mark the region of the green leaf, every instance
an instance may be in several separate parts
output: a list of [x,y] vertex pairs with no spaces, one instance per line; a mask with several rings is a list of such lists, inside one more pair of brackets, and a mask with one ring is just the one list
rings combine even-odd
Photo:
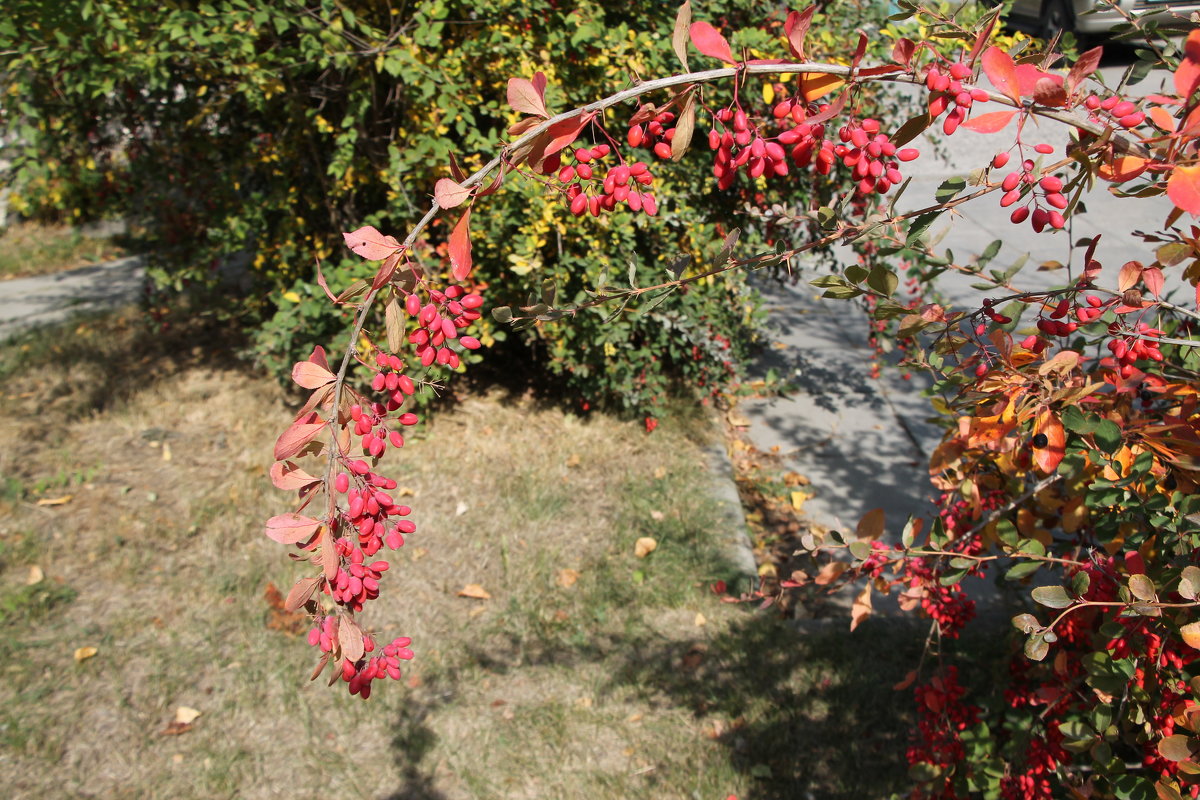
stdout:
[[504,324],[511,322],[513,318],[511,308],[504,306],[492,308],[492,315],[495,321],[499,323]]
[[899,280],[898,276],[890,270],[881,266],[876,266],[870,273],[867,278],[868,286],[883,295],[889,297],[893,294],[898,286]]
[[1120,428],[1113,421],[1106,419],[1101,419],[1093,433],[1097,447],[1106,453],[1111,454],[1115,452],[1121,447],[1122,437]]
[[1041,565],[1041,562],[1029,561],[1018,563],[1006,571],[1004,578],[1009,581],[1016,581],[1027,577],[1037,572]]
[[1023,613],[1013,617],[1011,621],[1013,626],[1025,634],[1030,634],[1041,628],[1040,623],[1034,615],[1027,613]]
[[1068,430],[1085,435],[1094,432],[1099,422],[1099,418],[1094,415],[1086,415],[1076,406],[1072,405],[1064,409],[1061,415],[1061,422]]
[[1044,634],[1036,633],[1029,636],[1026,640],[1024,646],[1024,652],[1027,658],[1034,661],[1040,661],[1044,659],[1049,651],[1049,644],[1046,640]]
[[1048,607],[1058,609],[1066,608],[1074,604],[1074,600],[1062,586],[1042,586],[1034,589],[1031,594],[1035,602]]
[[935,200],[939,203],[944,203],[952,199],[964,190],[967,186],[967,182],[966,178],[960,176],[951,178],[941,183],[935,193]]

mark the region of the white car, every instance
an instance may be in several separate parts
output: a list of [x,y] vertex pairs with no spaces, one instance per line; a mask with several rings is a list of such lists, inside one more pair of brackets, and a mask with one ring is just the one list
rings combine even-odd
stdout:
[[1140,17],[1152,15],[1164,26],[1175,28],[1196,27],[1188,21],[1193,12],[1200,11],[1200,0],[1181,2],[1170,0],[1119,0],[1115,3],[1098,0],[1011,0],[1010,24],[1026,27],[1036,34],[1048,38],[1060,31],[1071,31],[1084,36],[1107,34],[1127,20],[1126,15]]

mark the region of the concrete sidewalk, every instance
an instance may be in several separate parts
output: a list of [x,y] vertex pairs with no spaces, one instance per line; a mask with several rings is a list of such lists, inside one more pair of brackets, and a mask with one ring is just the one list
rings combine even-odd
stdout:
[[144,259],[140,256],[132,256],[103,264],[85,267],[50,275],[21,278],[0,282],[0,342],[25,329],[63,321],[78,312],[103,310],[135,301],[145,285]]

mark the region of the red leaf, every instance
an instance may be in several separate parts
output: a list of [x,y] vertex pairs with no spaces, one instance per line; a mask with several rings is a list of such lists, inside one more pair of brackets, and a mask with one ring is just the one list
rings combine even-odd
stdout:
[[442,178],[435,183],[434,199],[442,209],[450,209],[459,206],[470,197],[472,189],[464,187],[455,181],[447,178]]
[[907,38],[900,38],[893,47],[892,56],[893,60],[899,64],[907,68],[910,64],[915,51],[915,43]]
[[1019,80],[1016,73],[1016,68],[1012,58],[1002,49],[996,46],[991,46],[985,51],[982,57],[982,64],[983,70],[996,89],[1019,105],[1020,102]]
[[1039,415],[1035,423],[1034,432],[1035,437],[1039,434],[1044,434],[1048,440],[1045,447],[1034,448],[1033,453],[1034,462],[1043,473],[1049,474],[1053,472],[1062,460],[1065,452],[1065,431],[1057,416],[1048,409],[1044,409]]
[[385,285],[392,277],[400,263],[402,258],[402,251],[398,251],[391,254],[382,264],[376,274],[372,282],[372,289],[376,290]]
[[1143,270],[1141,277],[1148,290],[1153,294],[1156,299],[1160,299],[1164,285],[1164,276],[1161,269],[1157,267],[1150,267]]
[[331,372],[325,351],[323,347],[316,345],[309,357],[309,361]]
[[696,22],[690,26],[690,37],[693,44],[702,54],[730,63],[736,63],[729,45],[727,41],[713,26],[706,22]]
[[336,376],[328,369],[311,361],[302,361],[294,364],[291,375],[294,382],[306,389],[317,389],[335,380]]
[[270,469],[270,476],[273,484],[276,488],[287,491],[298,490],[314,484],[321,480],[294,465],[291,461],[285,462],[275,462]]
[[545,75],[539,72],[535,76],[534,81],[522,78],[511,78],[508,83],[507,98],[510,105],[517,113],[536,115],[544,118],[549,116],[546,109],[543,95],[546,82]]
[[1042,80],[1048,80],[1060,87],[1063,83],[1063,76],[1050,73],[1038,69],[1034,64],[1024,63],[1014,67],[1014,72],[1016,76],[1016,86],[1021,96],[1033,96],[1037,88],[1038,83]]
[[1066,83],[1070,91],[1072,91],[1098,69],[1104,49],[1098,46],[1091,49],[1080,55],[1067,76]]
[[325,428],[326,422],[314,423],[306,420],[317,417],[314,413],[295,422],[279,436],[274,448],[274,457],[276,461],[281,461],[289,458],[297,454]]
[[1168,181],[1167,194],[1176,207],[1192,214],[1200,214],[1200,165],[1196,166],[1175,166]]
[[265,532],[267,536],[273,540],[282,544],[295,544],[308,540],[317,530],[321,525],[320,521],[291,512],[273,517],[267,521]]
[[547,129],[546,134],[550,137],[541,154],[542,159],[560,151],[573,143],[578,137],[583,128],[595,117],[595,111],[575,117],[565,119],[553,124]]
[[816,5],[811,5],[802,11],[793,11],[789,13],[784,25],[785,34],[788,39],[789,47],[794,57],[801,61],[807,60],[804,54],[804,41],[816,9]]
[[1174,80],[1177,94],[1186,101],[1200,84],[1200,28],[1190,32],[1184,46],[1185,56],[1174,74]]
[[1061,83],[1061,79],[1057,81],[1050,77],[1042,77],[1037,80],[1031,93],[1034,101],[1039,104],[1051,107],[1064,107],[1067,102],[1067,95]]
[[372,226],[364,226],[351,233],[343,233],[346,244],[356,254],[368,260],[383,260],[401,247],[400,242],[391,236],[385,236]]
[[471,243],[469,236],[469,229],[470,209],[468,208],[451,233],[448,244],[453,278],[457,281],[463,281],[470,274],[472,267]]
[[960,127],[984,134],[999,132],[1010,122],[1017,112],[1013,111],[1001,111],[985,113],[962,123]]

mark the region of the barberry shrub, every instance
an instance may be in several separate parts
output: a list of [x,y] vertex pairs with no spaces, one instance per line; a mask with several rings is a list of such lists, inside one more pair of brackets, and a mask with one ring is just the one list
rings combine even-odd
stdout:
[[[838,240],[858,242],[861,261],[811,281],[831,299],[858,302],[869,314],[875,340],[892,337],[911,366],[934,374],[935,405],[949,424],[929,467],[941,512],[930,520],[910,519],[885,543],[889,521],[872,511],[852,533],[809,534],[802,541],[817,563],[781,582],[781,592],[859,583],[851,629],[868,616],[877,594],[897,594],[903,608],[929,616],[932,654],[897,686],[914,687],[919,723],[907,750],[915,797],[1176,797],[1200,795],[1199,599],[1200,461],[1195,323],[1200,317],[1200,229],[1184,220],[1200,213],[1200,31],[1190,34],[1182,50],[1143,34],[1173,78],[1173,91],[1136,100],[1094,84],[1098,47],[1063,66],[1052,51],[1014,55],[992,42],[998,11],[969,26],[939,12],[923,11],[952,45],[899,38],[878,63],[867,63],[871,40],[863,34],[845,64],[809,61],[806,38],[822,21],[814,7],[789,13],[779,27],[788,49],[774,54],[735,52],[727,36],[683,4],[671,38],[683,72],[641,82],[583,106],[552,114],[546,74],[510,78],[506,100],[519,118],[498,154],[468,175],[455,164],[434,186],[434,203],[402,240],[365,225],[344,235],[349,250],[374,265],[371,279],[337,294],[319,277],[326,298],[355,317],[336,368],[319,346],[291,374],[312,395],[275,445],[274,484],[299,495],[297,510],[268,520],[266,532],[312,570],[293,586],[285,605],[312,613],[319,668],[366,698],[375,679],[394,678],[413,651],[403,637],[381,647],[357,616],[387,585],[387,554],[415,530],[411,509],[396,503],[382,457],[405,443],[403,429],[418,422],[411,399],[485,346],[478,333],[489,288],[475,281],[474,219],[489,196],[512,183],[537,186],[573,224],[671,224],[665,177],[691,150],[709,153],[708,170],[718,192],[741,191],[768,247],[750,253],[733,228],[704,262],[678,256],[649,284],[631,266],[621,283],[602,281],[565,300],[547,283],[521,304],[491,307],[492,320],[526,329],[563,325],[603,307],[610,322],[651,309],[728,273],[795,263],[796,257]],[[1067,226],[1087,185],[1099,179],[1130,200],[1165,194],[1174,206],[1159,232],[1142,233],[1147,259],[1105,268],[1102,238],[1088,239],[1058,287],[1022,288],[1015,269],[984,272],[989,255],[967,265],[931,249],[924,234],[937,216],[964,202],[998,202],[1021,229],[1049,237]],[[961,580],[988,574],[1020,589],[1029,607],[1013,618],[1013,660],[994,696],[972,693],[948,646],[975,614]],[[950,181],[924,209],[898,214],[887,204],[919,151],[909,143],[934,125],[949,137],[964,128],[997,136],[997,153],[965,180]],[[839,176],[839,197],[793,215],[762,207],[764,189],[800,178]],[[860,103],[866,87],[881,80],[923,88],[923,104],[894,119]],[[924,297],[944,272],[966,273],[987,286],[989,299],[962,309]],[[1065,152],[1028,138],[1032,121],[1069,126],[1073,136]],[[900,264],[908,264],[908,298],[900,297]],[[716,68],[690,71],[697,52]]]

